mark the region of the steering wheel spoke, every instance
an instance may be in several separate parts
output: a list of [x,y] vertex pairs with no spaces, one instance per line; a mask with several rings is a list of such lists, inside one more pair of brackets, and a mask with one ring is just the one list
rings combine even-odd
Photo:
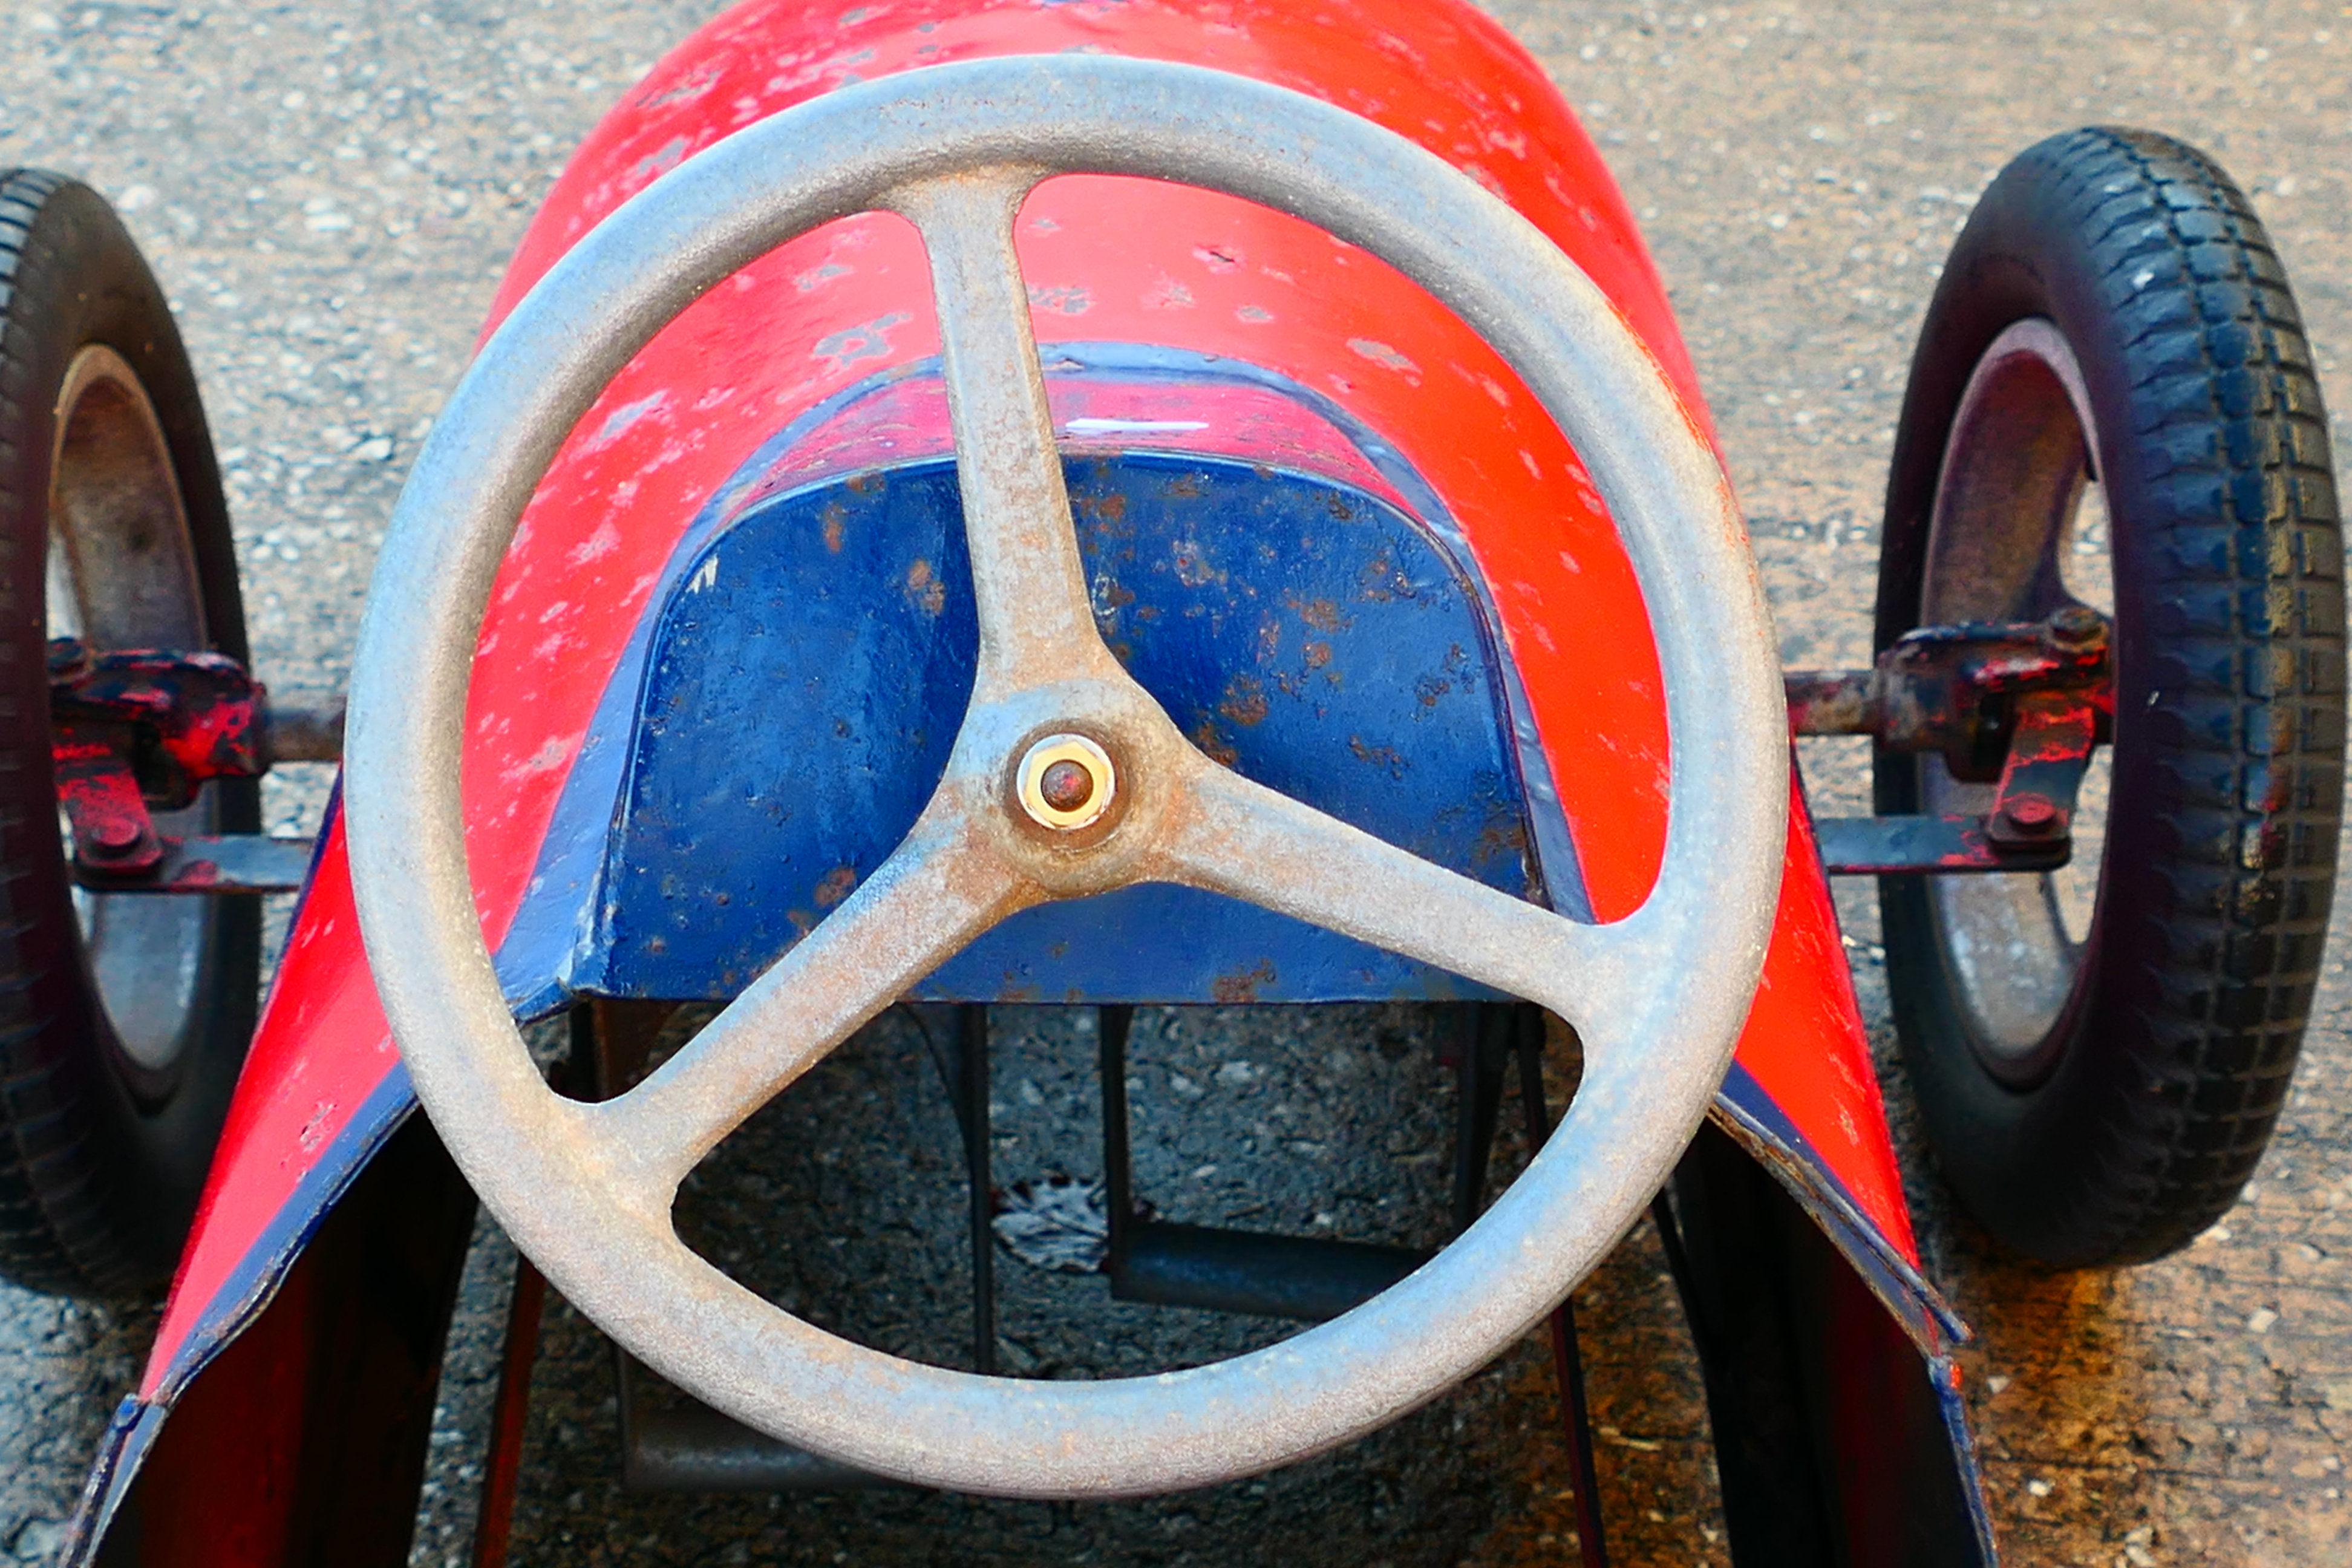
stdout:
[[981,641],[974,700],[992,699],[1076,675],[1112,673],[1118,668],[1096,629],[1013,235],[1019,208],[1044,172],[1012,164],[917,182],[891,193],[890,205],[918,226],[930,261]]
[[612,1151],[615,1168],[626,1171],[653,1205],[665,1209],[678,1182],[709,1149],[919,981],[994,924],[1038,898],[1036,889],[994,852],[992,840],[975,826],[966,787],[951,778],[893,855],[677,1052],[637,1087],[589,1110]]
[[1640,973],[1642,943],[1632,922],[1605,926],[1576,921],[1426,860],[1199,756],[1188,783],[1189,804],[1160,849],[1167,876],[1191,886],[1231,896],[1425,963],[1545,1006],[1581,1030],[1604,1016],[1630,975]]

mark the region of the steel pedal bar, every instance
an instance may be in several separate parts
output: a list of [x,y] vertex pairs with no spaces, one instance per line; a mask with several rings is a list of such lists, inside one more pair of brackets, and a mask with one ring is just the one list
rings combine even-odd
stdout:
[[316,840],[307,837],[229,834],[216,837],[162,837],[160,858],[144,872],[115,872],[78,858],[73,870],[77,884],[86,889],[109,893],[225,895],[263,895],[300,892],[314,856]]
[[1958,815],[1942,816],[1907,816],[1818,819],[1813,825],[1823,867],[1830,876],[1992,873],[2053,870],[2069,863],[2072,841],[2063,834],[2049,842],[2011,845],[1995,842],[1980,816]]

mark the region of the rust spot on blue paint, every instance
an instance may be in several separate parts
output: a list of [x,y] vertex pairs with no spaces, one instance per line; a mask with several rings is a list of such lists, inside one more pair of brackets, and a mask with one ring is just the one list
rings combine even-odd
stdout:
[[1237,675],[1228,683],[1223,699],[1219,705],[1218,711],[1233,723],[1246,728],[1255,726],[1265,719],[1269,711],[1269,704],[1262,683],[1253,676]]
[[927,614],[936,616],[942,613],[945,604],[945,586],[927,559],[918,559],[909,569],[905,584],[905,591]]
[[1212,984],[1213,999],[1218,1004],[1237,1005],[1252,1003],[1256,1000],[1260,987],[1273,984],[1278,976],[1270,960],[1261,959],[1249,969],[1216,975]]

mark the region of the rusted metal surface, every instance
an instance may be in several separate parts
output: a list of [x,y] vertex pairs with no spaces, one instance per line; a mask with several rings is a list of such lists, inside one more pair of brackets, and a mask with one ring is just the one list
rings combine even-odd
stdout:
[[59,806],[70,826],[75,869],[79,874],[127,878],[149,874],[160,865],[163,853],[137,777],[118,744],[96,726],[63,724],[53,727],[52,754]]
[[48,643],[53,757],[59,804],[71,830],[75,878],[84,886],[110,892],[270,894],[299,891],[312,858],[312,839],[257,835],[184,835],[158,832],[152,813],[184,811],[195,803],[200,787],[214,779],[257,777],[273,760],[331,760],[340,753],[341,708],[331,703],[272,710],[265,688],[236,661],[216,653],[139,649],[93,653],[76,638],[61,637]]
[[2068,602],[2036,623],[1937,625],[1911,632],[1883,652],[1871,671],[1788,670],[1783,679],[1792,731],[1801,735],[1868,735],[1885,752],[1937,752],[1953,779],[2000,784],[1989,808],[1981,812],[1820,820],[1815,826],[1823,863],[1832,875],[2046,871],[2067,865],[2075,795],[2093,750],[2113,731],[2114,679],[2108,621],[2086,605]]
[[2007,852],[2063,844],[2068,839],[2077,790],[2100,731],[2101,713],[2094,702],[2081,694],[2061,690],[2036,693],[2021,699],[1993,808],[1985,817],[1987,835],[1998,851]]
[[[981,1493],[1083,1497],[1162,1490],[1255,1472],[1367,1432],[1477,1368],[1553,1308],[1640,1212],[1704,1111],[1749,1007],[1774,906],[1785,827],[1786,735],[1760,596],[1723,476],[1655,365],[1599,289],[1522,218],[1433,156],[1343,110],[1211,70],[1073,55],[954,65],[843,89],[746,130],[669,174],[568,253],[482,350],[420,456],[389,534],[357,655],[347,804],[355,889],[377,987],[425,1106],[520,1246],[604,1329],[674,1382],[766,1434],[882,1474]],[[1485,332],[1575,441],[1622,532],[1657,630],[1675,748],[1664,864],[1647,904],[1613,926],[1580,925],[1432,866],[1220,769],[1125,674],[1095,631],[1009,231],[1013,209],[1046,167],[1179,179],[1280,206],[1395,264]],[[737,267],[828,217],[880,205],[914,218],[932,253],[982,644],[975,691],[938,792],[899,850],[697,1038],[621,1099],[588,1107],[548,1092],[512,1023],[482,942],[464,852],[457,785],[467,673],[492,578],[538,476],[603,384],[670,315]],[[1016,909],[1149,880],[1170,879],[1249,900],[1535,1000],[1575,1024],[1588,1048],[1581,1095],[1527,1175],[1453,1246],[1377,1300],[1272,1350],[1153,1378],[1027,1384],[953,1373],[859,1349],[750,1296],[678,1243],[667,1218],[676,1183],[720,1137],[929,970]],[[1016,759],[1050,732],[1087,735],[1116,765],[1122,785],[1102,817],[1067,832],[1040,827],[1011,802]]]
[[341,693],[279,690],[268,697],[261,714],[264,730],[264,756],[268,763],[336,763],[341,761],[345,711]]
[[257,776],[264,769],[260,719],[265,691],[236,661],[216,653],[138,649],[92,653],[75,638],[58,638],[48,644],[52,722],[65,727],[107,726],[118,732],[127,760],[137,769],[143,792],[162,809],[179,810],[192,802],[197,785],[214,778]]
[[1920,627],[1885,650],[1870,671],[1789,670],[1783,678],[1791,731],[1800,736],[1866,734],[1891,752],[1941,752],[1957,776],[1988,780],[1997,773],[2018,701],[2034,693],[2076,693],[2096,711],[2101,739],[2112,725],[2113,674],[2106,617],[2082,605],[2067,604],[2039,622],[1962,624]]

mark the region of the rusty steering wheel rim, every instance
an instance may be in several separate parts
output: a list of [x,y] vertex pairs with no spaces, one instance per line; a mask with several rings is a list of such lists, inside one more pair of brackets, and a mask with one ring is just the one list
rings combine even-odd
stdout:
[[[1666,1176],[1720,1081],[1754,993],[1778,898],[1788,803],[1786,725],[1766,610],[1728,485],[1693,419],[1607,298],[1531,224],[1435,156],[1366,120],[1298,93],[1201,68],[1100,57],[1004,58],[899,74],[807,102],[732,135],[666,175],[583,238],[524,300],[475,360],[409,475],[379,563],[354,660],[344,795],[350,859],[369,963],[420,1098],[450,1151],[521,1249],[604,1330],[677,1384],[764,1433],[886,1476],[968,1492],[1034,1497],[1126,1496],[1208,1484],[1270,1468],[1358,1436],[1435,1395],[1511,1344],[1599,1263]],[[1143,175],[1213,189],[1286,211],[1385,258],[1447,304],[1504,355],[1572,439],[1624,536],[1658,638],[1672,742],[1670,822],[1660,877],[1641,910],[1608,926],[1577,922],[1432,866],[1219,767],[1199,753],[1102,646],[1090,615],[1011,230],[1034,185],[1062,172]],[[470,665],[492,581],[523,509],[561,445],[611,377],[682,308],[749,262],[833,217],[892,208],[917,224],[931,259],[982,640],[972,703],[934,798],[894,856],[682,1051],[620,1099],[584,1106],[548,1090],[523,1046],[484,946],[466,861],[458,782]],[[669,1216],[677,1181],[731,1129],[946,957],[1018,908],[1150,879],[1179,881],[1260,903],[1540,1002],[1580,1029],[1586,1077],[1570,1112],[1519,1180],[1465,1234],[1411,1278],[1343,1317],[1242,1357],[1158,1376],[1048,1384],[978,1376],[894,1358],[827,1334],[755,1297],[681,1244]],[[1025,805],[1041,742],[1088,773],[1055,775],[1054,819]]]

